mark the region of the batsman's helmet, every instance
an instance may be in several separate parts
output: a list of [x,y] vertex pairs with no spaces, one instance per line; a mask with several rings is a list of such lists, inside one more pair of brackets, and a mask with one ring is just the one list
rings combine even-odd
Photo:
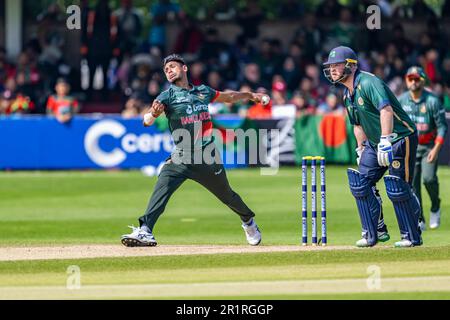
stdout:
[[[328,57],[327,61],[323,64],[324,68],[323,71],[325,76],[330,82],[334,84],[341,81],[351,74],[351,65],[354,64],[356,65],[358,62],[356,53],[350,48],[345,46],[340,46],[331,50]],[[338,79],[333,82],[330,71],[330,64],[337,64],[340,63],[345,63],[343,75]]]

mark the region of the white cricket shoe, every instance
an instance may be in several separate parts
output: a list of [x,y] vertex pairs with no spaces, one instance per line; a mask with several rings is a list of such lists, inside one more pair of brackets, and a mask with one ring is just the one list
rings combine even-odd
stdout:
[[426,230],[426,223],[424,221],[420,221],[419,224],[419,226],[422,232]]
[[256,246],[256,245],[260,244],[261,240],[261,233],[254,219],[253,218],[249,224],[247,224],[243,223],[242,226],[245,232],[247,241],[250,245]]
[[132,230],[133,231],[129,234],[123,235],[122,234],[121,241],[124,246],[131,247],[153,246],[157,246],[157,242],[154,237],[153,234],[144,230],[139,227],[129,226]]
[[359,247],[369,247],[369,245],[367,239],[363,238],[361,239],[356,242],[356,246]]
[[430,212],[430,229],[435,229],[439,227],[440,225],[440,208],[438,211],[434,212]]
[[397,242],[395,242],[394,246],[399,248],[406,247],[412,247],[414,246],[412,242],[410,240],[404,239],[402,240],[401,240]]

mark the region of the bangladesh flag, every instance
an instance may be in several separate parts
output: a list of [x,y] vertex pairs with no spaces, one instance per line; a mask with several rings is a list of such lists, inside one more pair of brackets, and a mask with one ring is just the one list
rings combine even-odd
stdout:
[[303,156],[321,156],[325,157],[327,162],[332,163],[346,164],[355,163],[356,157],[355,153],[356,143],[353,133],[353,129],[347,117],[340,115],[330,115],[321,116],[313,115],[305,115],[298,119],[295,124],[296,151],[295,154],[296,163],[300,164]]

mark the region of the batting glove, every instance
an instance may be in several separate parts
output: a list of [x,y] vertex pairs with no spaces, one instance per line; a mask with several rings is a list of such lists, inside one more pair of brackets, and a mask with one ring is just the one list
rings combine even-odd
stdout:
[[380,136],[380,141],[378,145],[378,150],[377,154],[378,164],[385,167],[389,166],[392,161],[393,157],[393,150],[391,142],[395,136],[391,135]]

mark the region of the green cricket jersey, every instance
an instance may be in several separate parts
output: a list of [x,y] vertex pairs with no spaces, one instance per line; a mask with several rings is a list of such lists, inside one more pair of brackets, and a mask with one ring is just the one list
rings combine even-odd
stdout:
[[[165,113],[168,120],[169,128],[174,140],[177,149],[187,151],[201,148],[213,142],[212,129],[212,123],[210,114],[208,110],[208,104],[217,98],[219,92],[205,85],[194,86],[190,83],[191,90],[182,88],[172,84],[168,89],[160,93],[156,99],[165,105]],[[186,139],[185,133],[189,134],[190,139]],[[185,129],[184,133],[182,130],[177,131],[177,129]]]
[[374,75],[370,73],[358,70],[355,74],[353,95],[351,96],[347,87],[344,92],[344,104],[348,112],[351,124],[356,125],[360,125],[364,131],[371,145],[376,146],[379,142],[381,134],[380,112],[385,106],[390,105],[394,112],[394,120],[393,133],[398,135],[392,140],[395,142],[414,133],[416,129],[414,123],[409,117],[407,113],[402,109],[401,105],[395,96],[385,83]]
[[445,115],[445,111],[438,97],[431,92],[425,89],[423,91],[419,101],[417,103],[413,100],[409,91],[405,92],[399,97],[399,101],[406,112],[415,123],[419,134],[419,144],[424,145],[433,145],[436,140],[442,143],[447,132],[447,125]]

